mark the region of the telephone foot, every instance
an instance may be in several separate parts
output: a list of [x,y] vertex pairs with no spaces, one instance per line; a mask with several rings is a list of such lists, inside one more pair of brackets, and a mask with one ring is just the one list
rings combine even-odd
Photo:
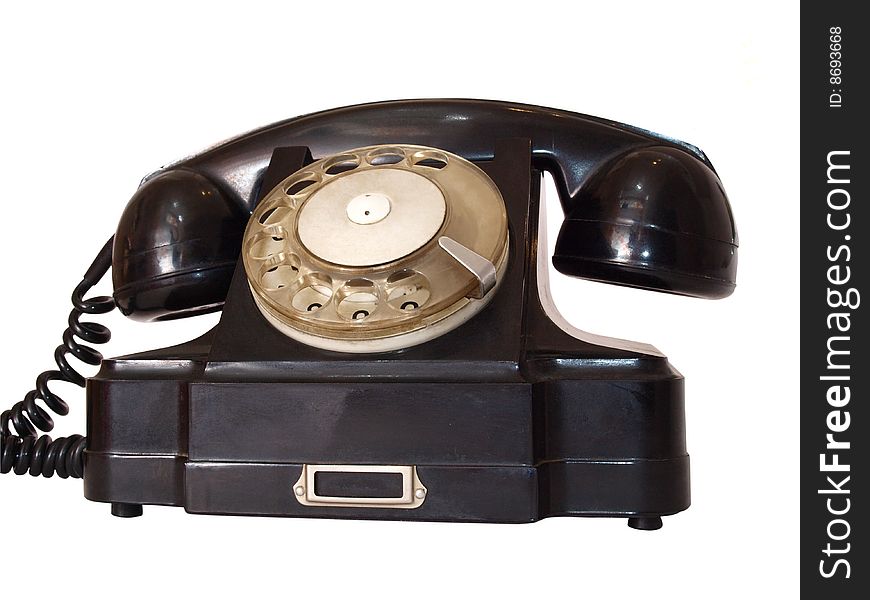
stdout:
[[663,525],[661,517],[634,517],[628,519],[628,526],[634,529],[638,530],[651,531],[660,529]]
[[141,504],[133,504],[129,503],[113,502],[111,505],[111,514],[114,516],[124,518],[129,518],[142,516],[143,512],[143,508]]

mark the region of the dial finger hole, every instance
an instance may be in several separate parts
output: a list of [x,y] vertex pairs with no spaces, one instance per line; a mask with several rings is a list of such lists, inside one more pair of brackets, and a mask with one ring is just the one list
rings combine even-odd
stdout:
[[311,186],[318,182],[313,179],[303,179],[290,185],[285,189],[285,193],[290,196],[298,195]]
[[297,280],[291,292],[292,296],[291,301],[292,307],[301,312],[308,313],[313,313],[318,311],[328,304],[332,296],[332,281],[327,275],[319,273],[311,273]]
[[321,175],[315,171],[303,171],[295,174],[285,180],[283,184],[285,194],[291,196],[302,193],[308,188],[321,180]]
[[281,223],[285,218],[289,216],[292,211],[291,207],[283,206],[276,206],[265,211],[259,216],[258,221],[261,225],[267,226]]
[[388,147],[383,148],[379,148],[369,153],[366,157],[367,162],[374,166],[379,166],[396,164],[404,160],[405,158],[404,152],[400,148]]
[[350,154],[345,154],[334,157],[323,164],[323,168],[324,172],[330,175],[337,175],[357,168],[360,164],[360,159],[358,156]]
[[339,289],[336,296],[337,304],[337,311],[340,316],[351,321],[362,321],[371,315],[378,306],[378,288],[372,281],[365,279],[354,279],[349,281]]
[[253,237],[248,250],[249,256],[255,259],[264,260],[281,257],[287,248],[286,235],[286,231],[283,227],[271,226],[259,233]]
[[418,272],[411,270],[402,270],[391,275],[387,280],[386,288],[387,302],[392,308],[404,312],[413,312],[426,304],[431,294],[429,283],[426,277]]
[[448,160],[447,156],[440,152],[427,150],[415,152],[412,156],[411,161],[413,165],[435,169],[442,169],[447,166]]
[[284,263],[273,266],[265,270],[261,277],[261,283],[267,291],[277,291],[291,287],[299,275],[299,260],[297,256],[293,254],[289,254]]

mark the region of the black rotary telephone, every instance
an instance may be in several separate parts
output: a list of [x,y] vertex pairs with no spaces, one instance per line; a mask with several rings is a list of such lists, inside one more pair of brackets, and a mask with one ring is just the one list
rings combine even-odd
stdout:
[[[565,215],[552,261],[559,272],[588,279],[696,297],[722,298],[734,290],[738,239],[726,194],[707,157],[696,147],[620,123],[538,106],[478,100],[410,100],[351,106],[298,117],[241,136],[148,175],[126,207],[117,228],[72,295],[74,309],[55,357],[59,368],[39,375],[35,389],[2,415],[2,473],[84,478],[85,497],[110,504],[116,516],[137,516],[145,504],[181,506],[193,513],[470,521],[527,522],[555,515],[628,517],[632,527],[650,529],[689,505],[689,461],[685,441],[683,378],[654,347],[586,334],[561,321],[548,296],[539,213],[542,171],[553,174]],[[106,360],[90,345],[109,341],[106,327],[80,319],[116,307],[131,318],[152,322],[223,310],[219,325],[198,339],[172,347]],[[50,440],[51,412],[64,415],[69,407],[49,387],[56,379],[87,387],[87,435]],[[114,297],[84,297],[111,267]],[[70,366],[70,355],[101,370],[87,381]]]

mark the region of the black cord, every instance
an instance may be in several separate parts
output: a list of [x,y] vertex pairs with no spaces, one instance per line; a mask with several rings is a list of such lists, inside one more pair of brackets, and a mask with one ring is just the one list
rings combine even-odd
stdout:
[[[78,434],[53,440],[49,435],[38,436],[38,431],[49,432],[55,427],[52,416],[36,402],[41,400],[49,410],[59,415],[68,415],[69,407],[65,401],[51,391],[48,386],[51,381],[65,381],[84,388],[86,379],[71,366],[67,359],[70,354],[86,364],[97,366],[102,360],[102,354],[93,348],[78,342],[75,338],[93,344],[104,344],[110,340],[111,334],[108,328],[98,323],[78,321],[82,314],[103,314],[115,309],[113,297],[101,296],[84,299],[84,295],[101,280],[111,266],[113,241],[113,236],[104,246],[72,294],[73,309],[68,318],[68,327],[63,334],[63,343],[56,348],[54,355],[58,370],[45,371],[38,376],[35,389],[28,392],[22,400],[0,415],[0,472],[50,477],[56,473],[61,478],[83,478],[86,438]],[[17,435],[12,434],[13,427]]]

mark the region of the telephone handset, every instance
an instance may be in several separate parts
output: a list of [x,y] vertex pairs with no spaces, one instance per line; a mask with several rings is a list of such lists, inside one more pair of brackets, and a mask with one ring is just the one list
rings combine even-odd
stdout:
[[[110,503],[117,516],[138,516],[144,503],[184,506],[189,512],[437,520],[532,521],[556,514],[627,516],[635,528],[650,529],[688,505],[688,456],[685,451],[682,379],[661,354],[604,338],[592,339],[559,324],[547,306],[538,257],[540,173],[552,173],[565,214],[552,262],[561,273],[594,280],[704,298],[726,297],[735,288],[737,237],[727,197],[707,157],[693,146],[612,121],[536,106],[480,100],[409,100],[351,106],[298,117],[242,135],[148,175],[124,210],[116,231],[73,294],[74,312],[56,357],[60,369],[40,375],[36,388],[2,417],[2,472],[84,477],[86,497]],[[108,329],[79,319],[114,307],[136,320],[168,320],[223,309],[219,325],[203,337],[183,345],[109,361],[84,343],[108,342]],[[88,438],[36,436],[54,425],[40,401],[57,414],[69,409],[47,386],[53,379],[86,384],[65,358],[71,354],[102,369],[88,381]],[[83,296],[112,267],[114,298]]]
[[165,168],[147,177],[123,213],[114,243],[113,268],[116,301],[123,314],[142,320],[166,319],[220,308],[241,248],[241,236],[261,190],[262,178],[275,147],[307,146],[315,157],[333,156],[357,147],[405,142],[446,150],[473,162],[491,158],[498,139],[527,138],[531,142],[532,166],[554,175],[565,216],[552,263],[565,274],[611,283],[707,298],[729,296],[735,284],[737,235],[727,198],[708,158],[697,148],[640,129],[571,112],[512,103],[474,100],[414,100],[376,103],[324,111],[284,121],[241,136]]

